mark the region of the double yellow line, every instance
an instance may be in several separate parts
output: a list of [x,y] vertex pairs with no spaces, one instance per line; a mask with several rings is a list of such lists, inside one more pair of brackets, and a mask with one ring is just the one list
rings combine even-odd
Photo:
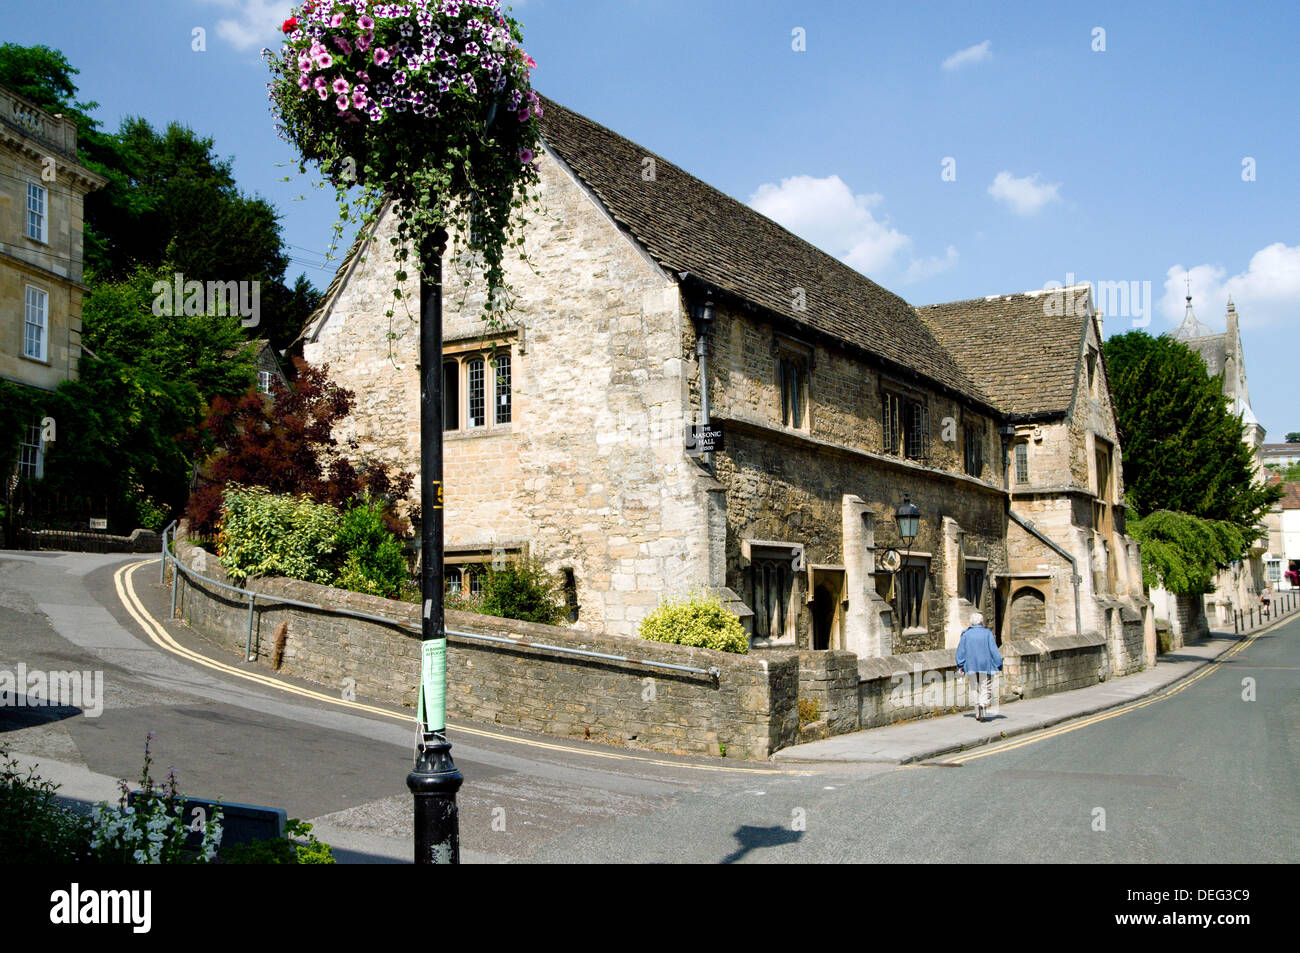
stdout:
[[1180,681],[1162,692],[1108,711],[1033,733],[1027,736],[981,749],[974,753],[960,753],[947,758],[938,759],[935,763],[948,764],[962,764],[985,757],[1006,752],[1083,728],[1132,712],[1166,699],[1184,691],[1194,683],[1216,671],[1224,661],[1246,649],[1260,636],[1272,630],[1273,626],[1259,631],[1246,640],[1238,643],[1223,653],[1213,662],[1195,674]]
[[[290,694],[406,723],[415,729],[413,713],[401,713],[300,687],[276,678],[214,660],[178,643],[158,620],[149,613],[134,589],[134,575],[141,567],[152,564],[153,560],[144,560],[122,566],[114,575],[114,585],[120,601],[127,612],[157,646],[170,653],[214,671]],[[461,734],[526,746],[544,750],[652,765],[707,771],[740,772],[754,774],[806,775],[814,772],[703,764],[655,759],[617,752],[607,752],[530,739],[525,739],[448,722],[448,728]]]

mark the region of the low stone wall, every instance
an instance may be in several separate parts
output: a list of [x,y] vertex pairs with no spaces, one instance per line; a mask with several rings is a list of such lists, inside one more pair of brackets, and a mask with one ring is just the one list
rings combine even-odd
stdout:
[[1106,680],[1110,675],[1110,662],[1106,639],[1099,634],[1081,634],[1008,642],[1001,649],[1004,659],[1003,699],[1031,698],[1086,687]]
[[863,729],[946,713],[966,706],[967,679],[958,675],[954,649],[945,649],[864,659],[858,662],[859,680],[858,703],[860,725]]
[[[838,650],[822,651],[802,650],[788,653],[777,651],[765,653],[765,657],[794,657],[798,665],[798,702],[805,711],[800,713],[800,742],[806,742],[858,730],[859,718],[857,698],[858,674],[858,656],[852,652]],[[816,715],[807,723],[803,716],[805,712]]]
[[[449,611],[447,628],[474,634],[499,636],[706,669],[717,667],[718,677],[662,670],[638,661],[619,662],[584,658],[541,649],[489,643],[449,634],[447,716],[646,749],[708,755],[760,759],[798,740],[799,659],[795,657],[747,656]],[[353,690],[358,697],[413,707],[417,697],[419,634],[402,626],[419,626],[419,606],[287,579],[261,579],[248,586],[269,598],[256,600],[252,648],[259,664],[269,665],[274,630],[283,622],[287,628],[281,670],[339,691]],[[247,598],[181,575],[177,610],[187,624],[225,648],[242,654],[248,634]],[[214,555],[178,540],[175,551],[181,564],[218,582],[231,584]],[[392,619],[389,624],[274,603],[275,596]]]
[[[130,536],[112,535],[94,532],[19,529],[16,534],[16,544],[19,549],[38,551],[49,550],[101,553],[158,553],[162,539],[157,532],[145,529],[135,529]],[[0,548],[4,547],[0,537]]]

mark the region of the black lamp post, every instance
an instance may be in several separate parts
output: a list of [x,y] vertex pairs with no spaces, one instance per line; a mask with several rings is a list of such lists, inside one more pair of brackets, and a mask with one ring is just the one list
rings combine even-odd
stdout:
[[464,779],[453,763],[445,733],[446,636],[443,591],[444,543],[443,474],[442,259],[448,235],[441,229],[420,253],[422,269],[420,285],[421,461],[421,570],[422,581],[421,706],[422,718],[414,768],[408,775],[406,783],[414,796],[414,859],[417,864],[459,864],[459,836],[456,794]]
[[[910,501],[910,495],[905,492],[903,503],[898,506],[894,514],[897,531],[906,553],[919,534],[920,509]],[[889,548],[878,558],[878,568],[890,574],[894,616],[898,618],[898,595],[895,577],[905,565],[906,556],[900,556],[897,550]]]
[[904,501],[896,510],[895,517],[898,533],[904,543],[904,547],[907,551],[919,533],[919,525],[920,511],[910,500],[910,494],[904,493]]
[[[705,293],[692,299],[689,308],[696,335],[696,352],[699,368],[701,409],[699,425],[706,428],[711,422],[708,377],[708,345],[709,335],[714,318],[714,305],[711,294]],[[712,453],[704,454],[706,464],[712,472]]]

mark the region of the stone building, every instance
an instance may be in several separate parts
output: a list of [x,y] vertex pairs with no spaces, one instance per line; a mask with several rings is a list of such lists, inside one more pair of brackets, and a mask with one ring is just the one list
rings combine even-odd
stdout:
[[[554,103],[545,100],[539,205],[524,233],[529,263],[507,263],[516,303],[505,327],[484,324],[482,282],[451,257],[446,261],[444,356],[446,539],[449,587],[475,585],[476,569],[491,557],[532,550],[567,581],[578,625],[628,636],[662,597],[705,587],[718,593],[746,624],[755,648],[845,649],[865,658],[951,647],[978,607],[1008,640],[1086,632],[1103,635],[1128,612],[1126,659],[1142,656],[1144,600],[1133,573],[1134,545],[1124,535],[1117,444],[1091,303],[1085,298],[1056,318],[1048,298],[1010,295],[1000,311],[965,302],[921,310],[661,157]],[[304,356],[357,393],[347,431],[363,455],[418,469],[417,315],[391,306],[393,218],[387,211],[354,247],[303,334]],[[700,455],[687,445],[686,428],[704,422],[723,431],[723,447]],[[894,512],[908,500],[921,512],[917,538],[899,540]],[[1015,323],[1034,310],[1045,331],[1005,341]],[[1008,472],[1027,452],[1032,475],[1008,486]],[[968,345],[997,354],[990,363]]]
[[[79,164],[76,123],[70,118],[48,113],[17,94],[0,87],[0,379],[38,392],[54,390],[62,381],[77,378],[80,353],[81,303],[87,288],[83,283],[83,202],[86,194],[107,184],[105,179]],[[42,476],[44,450],[38,414],[21,435],[17,469],[19,477],[34,478]],[[16,462],[8,459],[0,467],[7,480]]]
[[1095,309],[1087,283],[1061,289],[975,299],[919,308],[919,313],[971,377],[979,380],[1001,411],[1000,433],[1006,465],[1008,571],[998,579],[995,617],[1003,640],[1095,632],[1106,637],[1115,670],[1128,672],[1142,666],[1143,649],[1123,623],[1140,623],[1144,639],[1154,634],[1144,593],[1138,544],[1125,534],[1121,452],[1102,349],[1102,317]]

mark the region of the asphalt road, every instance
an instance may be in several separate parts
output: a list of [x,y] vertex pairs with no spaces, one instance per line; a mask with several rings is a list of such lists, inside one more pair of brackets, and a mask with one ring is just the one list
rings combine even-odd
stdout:
[[[468,861],[599,862],[1025,862],[1146,863],[1296,862],[1300,848],[1300,620],[1265,635],[1186,688],[1152,704],[1075,729],[1064,726],[952,759],[922,765],[752,764],[675,757],[532,736],[470,722],[450,732],[456,761],[466,779],[460,798],[463,858]],[[113,573],[141,557],[2,552],[0,556],[0,669],[103,670],[105,710],[95,719],[75,708],[0,707],[0,746],[47,763],[73,796],[104,797],[114,777],[138,777],[145,734],[153,730],[155,765],[175,767],[186,793],[278,807],[312,822],[345,861],[409,861],[411,801],[404,784],[414,734],[410,716],[369,714],[247,681],[195,663],[159,647],[121,600]],[[167,598],[155,560],[129,576],[142,606],[156,621],[167,619]],[[178,643],[229,665],[242,663],[176,622],[165,626]],[[1242,698],[1246,678],[1254,679],[1254,701]],[[284,678],[291,687],[322,688]]]

